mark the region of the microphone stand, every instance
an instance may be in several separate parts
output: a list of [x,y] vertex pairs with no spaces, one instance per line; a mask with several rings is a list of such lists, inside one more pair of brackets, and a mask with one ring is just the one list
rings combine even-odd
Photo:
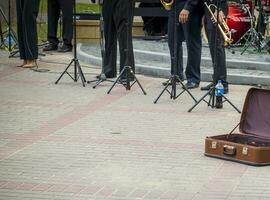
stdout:
[[[126,62],[125,60],[126,65],[121,71],[119,75],[111,87],[108,91],[107,94],[109,94],[116,84],[119,83],[123,85],[126,89],[126,90],[130,90],[132,86],[137,82],[144,95],[146,95],[146,93],[138,79],[133,71],[131,66],[127,66],[127,64],[130,58],[129,59],[129,54],[130,48],[128,44],[129,40],[129,31],[133,31],[129,29],[131,28],[132,29],[132,26],[129,21],[127,21],[126,24],[126,50],[125,48],[126,54]],[[124,76],[125,77],[125,81],[121,80]],[[132,7],[133,5],[133,0],[132,1]],[[133,79],[135,80],[132,84]],[[129,20],[131,21],[132,20],[128,19]],[[132,15],[131,17],[133,17]]]
[[[77,82],[79,78],[81,79],[83,87],[85,87],[85,84],[86,80],[82,70],[81,66],[77,57],[77,40],[76,23],[76,0],[73,0],[73,23],[74,41],[74,56],[73,58],[66,68],[62,73],[55,83],[55,84],[59,84],[58,83],[63,76],[65,74],[66,74],[75,82]],[[69,68],[74,62],[74,76],[73,76],[67,71]]]
[[[209,106],[211,106],[211,108],[216,108],[215,99],[216,101],[215,90],[216,90],[215,85],[213,85],[208,92],[201,97],[188,111],[189,112],[191,112],[200,102],[204,101]],[[218,34],[218,27],[220,23],[219,20],[220,1],[221,0],[217,0],[217,17],[216,15],[217,20],[215,24],[215,40],[214,47],[215,45],[213,61],[214,69],[218,68],[217,67],[217,50]],[[238,113],[242,113],[241,112],[227,97],[222,94],[220,94],[222,99],[223,97],[225,100],[221,102],[223,103],[228,102]],[[205,99],[209,94],[209,101],[206,101]]]
[[[104,36],[104,21],[102,7],[100,10],[100,28],[99,26],[100,34],[100,46],[101,50],[102,66],[102,70],[101,74],[96,77],[97,79],[89,81],[87,81],[88,84],[91,83],[95,82],[95,85],[93,87],[94,89],[103,82],[107,81],[108,82],[115,82],[112,80],[107,79],[105,74],[104,71],[104,61],[105,53]],[[99,4],[101,8],[101,4],[99,2]]]
[[[174,51],[172,59],[173,61],[173,73],[168,80],[166,85],[164,88],[155,100],[154,103],[155,105],[159,99],[163,94],[166,90],[169,94],[171,99],[175,100],[185,92],[187,92],[192,99],[196,102],[198,102],[197,101],[191,93],[186,87],[183,83],[179,76],[175,74],[177,71],[177,38],[178,40],[177,31],[178,24],[177,17],[177,7],[176,3],[173,4],[174,8],[171,9],[174,9]],[[178,95],[177,92],[177,82],[179,82],[182,86],[182,90]],[[171,90],[168,89],[168,88],[171,82]]]

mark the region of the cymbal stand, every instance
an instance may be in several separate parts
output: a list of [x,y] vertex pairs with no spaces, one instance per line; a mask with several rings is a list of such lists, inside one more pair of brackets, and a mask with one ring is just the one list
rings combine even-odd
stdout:
[[[249,8],[248,8],[244,5],[242,5],[244,8],[248,13],[249,17],[251,21],[250,24],[251,26],[249,30],[247,30],[245,34],[237,41],[235,45],[239,43],[244,40],[244,44],[243,49],[241,53],[242,56],[248,48],[252,46],[254,49],[255,47],[255,51],[260,52],[261,52],[262,47],[262,43],[261,42],[262,38],[256,30],[254,24],[255,26],[254,17],[252,13],[251,13]],[[258,1],[261,2],[260,0]]]

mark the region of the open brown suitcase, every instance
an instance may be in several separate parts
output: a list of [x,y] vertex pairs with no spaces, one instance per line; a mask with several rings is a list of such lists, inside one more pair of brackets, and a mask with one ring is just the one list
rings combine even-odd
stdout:
[[270,165],[270,90],[251,88],[248,92],[245,101],[241,117],[239,124],[239,129],[240,133],[232,133],[235,129],[231,133],[224,135],[219,135],[206,138],[205,143],[205,155],[207,156],[219,158],[243,163],[258,166]]

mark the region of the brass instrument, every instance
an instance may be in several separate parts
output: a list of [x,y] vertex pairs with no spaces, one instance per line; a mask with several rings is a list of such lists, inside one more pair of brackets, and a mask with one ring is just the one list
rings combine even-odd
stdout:
[[[217,23],[218,21],[217,22],[217,17],[215,15],[215,10],[217,10],[217,7],[213,4],[208,5],[206,2],[204,3],[208,10],[211,16],[211,19],[214,25],[218,24],[219,31],[221,32],[222,36],[224,39],[225,46],[230,45],[233,41],[233,39],[232,39],[230,30],[224,18],[221,23]],[[214,9],[214,11],[211,10]]]
[[171,9],[172,5],[174,2],[174,0],[160,0],[161,3],[166,10],[170,10]]

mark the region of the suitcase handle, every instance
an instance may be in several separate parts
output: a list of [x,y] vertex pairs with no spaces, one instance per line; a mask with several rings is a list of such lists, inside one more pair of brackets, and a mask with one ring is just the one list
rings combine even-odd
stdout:
[[232,156],[236,155],[236,147],[227,145],[224,145],[223,148],[223,154],[230,156]]

